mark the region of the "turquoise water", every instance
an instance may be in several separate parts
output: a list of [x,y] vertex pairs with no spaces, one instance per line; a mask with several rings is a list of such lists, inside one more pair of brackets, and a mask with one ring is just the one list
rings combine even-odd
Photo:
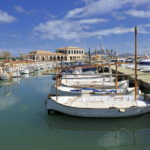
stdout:
[[50,90],[50,86],[51,76],[30,76],[29,78],[25,77],[20,80],[13,82],[9,84],[7,82],[3,83],[5,86],[0,85],[0,149],[3,150],[150,150],[150,114],[145,115],[137,117],[130,118],[116,119],[94,119],[74,117],[70,117],[65,115],[59,114],[49,116],[45,109],[45,101]]

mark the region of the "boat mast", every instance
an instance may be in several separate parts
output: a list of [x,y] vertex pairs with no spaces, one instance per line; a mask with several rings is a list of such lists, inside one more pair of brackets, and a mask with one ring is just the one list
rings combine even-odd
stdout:
[[58,101],[58,72],[57,74],[58,70],[58,67],[56,63],[56,69],[57,67],[56,72],[56,101]]
[[88,51],[89,57],[89,62],[91,65],[91,51],[89,47],[89,53]]
[[135,27],[135,92],[134,97],[135,95],[135,100],[137,100],[137,88],[138,84],[137,81],[138,83],[137,78],[137,27]]
[[115,83],[116,91],[117,93],[118,85],[118,64],[117,66],[118,60],[118,55],[116,50],[116,72]]

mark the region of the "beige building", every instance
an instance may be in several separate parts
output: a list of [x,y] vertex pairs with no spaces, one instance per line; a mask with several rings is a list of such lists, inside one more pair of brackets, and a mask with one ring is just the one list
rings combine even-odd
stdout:
[[91,56],[91,60],[94,61],[100,61],[104,60],[104,56],[101,54],[95,54]]
[[64,61],[67,61],[67,59],[66,55],[65,55],[61,53],[52,53],[48,50],[34,50],[30,52],[27,56],[28,59],[36,61],[62,61],[60,60]]
[[61,53],[66,55],[67,56],[67,60],[70,62],[80,61],[84,61],[85,54],[85,50],[83,48],[75,47],[65,47],[63,48],[58,48],[56,51],[56,53]]
[[73,47],[66,47],[62,48],[58,48],[56,51],[56,53],[52,53],[48,50],[34,50],[30,52],[27,56],[28,59],[36,61],[63,61],[68,62],[83,61],[85,56],[85,52],[83,48]]

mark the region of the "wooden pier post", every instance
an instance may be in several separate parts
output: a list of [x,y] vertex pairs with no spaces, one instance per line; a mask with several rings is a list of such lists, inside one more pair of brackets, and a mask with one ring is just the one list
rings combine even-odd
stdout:
[[137,88],[138,84],[137,75],[137,27],[135,27],[135,95],[134,93],[135,97],[135,100],[137,100]]

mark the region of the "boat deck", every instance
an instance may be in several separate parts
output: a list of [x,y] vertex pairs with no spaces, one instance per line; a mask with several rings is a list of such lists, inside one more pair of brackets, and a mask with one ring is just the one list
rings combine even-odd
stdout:
[[[109,96],[104,96],[101,100],[99,97],[95,96],[84,96],[84,99],[83,97],[71,96],[73,97],[64,96],[60,96],[58,99],[55,97],[51,97],[53,100],[63,105],[70,106],[68,107],[85,108],[94,108],[98,109],[107,108],[121,108],[138,107],[142,107],[148,105],[146,104],[150,104],[148,102],[141,100],[134,101],[133,96],[126,97],[126,96],[121,97],[123,96],[118,96],[111,99],[110,98]],[[61,100],[60,98],[61,97]]]

